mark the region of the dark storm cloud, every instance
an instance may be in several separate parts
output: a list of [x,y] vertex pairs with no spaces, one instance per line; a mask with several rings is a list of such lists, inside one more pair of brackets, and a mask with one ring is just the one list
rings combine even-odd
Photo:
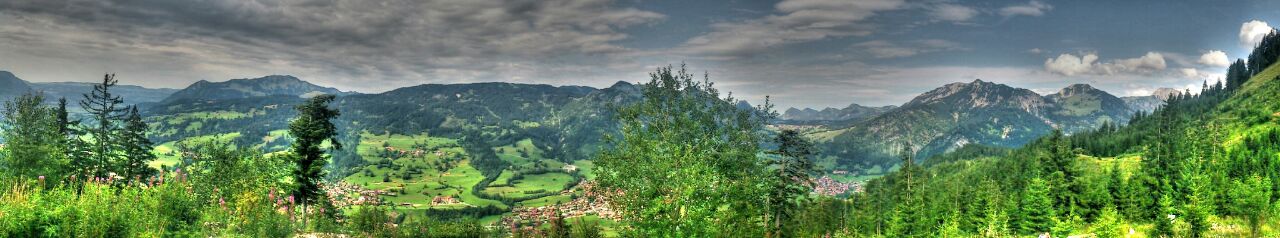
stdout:
[[[628,36],[618,29],[663,20],[662,14],[617,6],[611,0],[443,1],[393,0],[387,1],[326,0],[192,1],[147,0],[80,1],[15,0],[0,2],[0,19],[14,27],[0,28],[9,46],[62,45],[28,53],[27,57],[55,54],[86,58],[104,57],[90,54],[125,54],[182,61],[186,70],[219,75],[239,75],[238,70],[266,73],[293,73],[305,77],[365,90],[389,90],[388,84],[357,84],[361,81],[388,80],[400,86],[434,80],[447,81],[509,80],[547,74],[561,65],[577,64],[628,52],[627,48],[612,43]],[[184,80],[195,81],[199,75]]]
[[1176,1],[1143,0],[1098,2],[1035,0],[780,0],[756,1],[597,0],[71,0],[0,0],[0,68],[32,81],[91,81],[100,73],[117,73],[123,83],[181,88],[201,78],[214,81],[288,73],[321,85],[369,93],[425,83],[457,83],[496,81],[606,87],[616,81],[643,81],[654,67],[686,62],[692,71],[706,71],[724,90],[756,103],[769,94],[782,106],[897,105],[920,93],[951,82],[969,82],[976,78],[1049,93],[1069,84],[1084,82],[1119,95],[1140,95],[1160,87],[1182,87],[1221,77],[1223,63],[1247,54],[1246,43],[1269,28],[1280,8],[1276,1]]

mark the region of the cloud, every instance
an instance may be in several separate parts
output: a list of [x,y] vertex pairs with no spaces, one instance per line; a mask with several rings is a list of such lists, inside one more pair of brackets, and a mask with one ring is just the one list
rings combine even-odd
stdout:
[[905,45],[883,40],[876,40],[864,42],[853,45],[853,47],[868,53],[875,58],[893,58],[906,57],[935,52],[961,50],[965,50],[965,48],[954,42],[937,39],[929,39],[925,40],[921,40],[905,42]]
[[730,58],[755,54],[778,46],[840,37],[871,34],[874,26],[861,22],[883,11],[901,9],[906,5],[904,0],[870,0],[858,1],[836,0],[785,0],[775,5],[777,13],[760,18],[741,21],[711,24],[712,32],[689,39],[683,45],[681,50],[698,54]]
[[1040,48],[1033,48],[1028,50],[1025,52],[1032,54],[1036,54],[1036,55],[1044,53],[1044,50]]
[[[430,1],[408,0],[369,1],[350,0],[208,1],[181,2],[158,0],[82,0],[62,1],[16,0],[0,2],[0,34],[4,39],[0,54],[35,62],[80,59],[79,72],[121,72],[142,66],[161,68],[140,71],[168,73],[137,76],[155,82],[167,82],[179,87],[201,78],[216,80],[272,74],[292,74],[324,84],[340,84],[356,90],[375,91],[428,82],[518,81],[534,78],[561,79],[576,73],[590,79],[613,71],[608,67],[628,65],[627,58],[618,56],[633,51],[616,43],[628,37],[625,28],[662,21],[666,17],[658,13],[620,6],[612,0],[518,0]],[[16,66],[47,67],[29,63],[0,60],[0,64],[26,64]]]
[[1220,67],[1225,67],[1229,66],[1231,62],[1225,52],[1218,50],[1211,50],[1201,55],[1197,63],[1202,64],[1207,66]]
[[1149,52],[1144,55],[1136,58],[1120,59],[1113,60],[1109,62],[1098,62],[1099,58],[1096,53],[1086,53],[1081,56],[1077,56],[1069,53],[1059,55],[1057,58],[1048,58],[1044,64],[1045,70],[1051,73],[1067,76],[1082,75],[1096,75],[1135,74],[1150,74],[1164,70],[1167,66],[1164,56],[1160,53],[1156,52]]
[[1096,54],[1091,53],[1083,55],[1082,57],[1067,53],[1059,55],[1056,59],[1052,58],[1048,59],[1044,64],[1047,71],[1068,76],[1090,73],[1094,71],[1095,63],[1098,58]]
[[1247,49],[1251,49],[1258,45],[1258,44],[1267,33],[1273,31],[1273,28],[1266,22],[1256,20],[1252,20],[1241,25],[1239,36],[1240,44]]
[[940,4],[931,8],[929,13],[934,19],[943,21],[962,22],[970,20],[979,14],[977,10],[973,8],[965,6],[952,4]]
[[1030,16],[1040,16],[1044,15],[1046,11],[1053,9],[1053,6],[1036,0],[1033,0],[1024,5],[1013,5],[1002,8],[997,12],[1001,15],[1007,17],[1012,17],[1021,15]]

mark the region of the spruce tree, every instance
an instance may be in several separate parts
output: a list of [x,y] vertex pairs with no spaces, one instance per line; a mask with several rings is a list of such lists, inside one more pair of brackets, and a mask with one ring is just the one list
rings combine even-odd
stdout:
[[68,158],[71,168],[68,172],[75,176],[86,176],[92,173],[93,162],[92,155],[89,144],[81,137],[83,134],[79,120],[74,121],[70,120],[68,111],[66,98],[60,98],[56,113],[58,124],[58,129],[62,137],[62,141],[64,145],[63,155]]
[[329,108],[328,104],[336,98],[332,95],[321,95],[309,99],[302,104],[297,106],[298,116],[289,125],[289,132],[295,138],[292,149],[295,166],[293,173],[296,188],[293,194],[303,205],[304,215],[304,227],[306,223],[306,209],[313,203],[319,200],[323,193],[320,186],[321,181],[324,177],[324,166],[326,162],[326,157],[321,147],[322,143],[327,140],[331,142],[334,149],[340,149],[341,145],[336,137],[336,126],[330,121],[340,115],[339,111]]
[[1054,226],[1053,222],[1055,215],[1052,198],[1050,196],[1050,188],[1043,179],[1036,177],[1030,180],[1027,184],[1021,200],[1021,208],[1020,212],[1019,227],[1023,233],[1039,233],[1048,231]]
[[[125,121],[125,127],[120,137],[123,142],[124,162],[121,167],[125,179],[144,179],[153,175],[156,171],[148,165],[150,162],[155,160],[156,156],[152,153],[153,144],[147,137],[148,126],[142,119],[136,106],[133,106],[128,109],[127,119]],[[142,180],[133,182],[141,182]]]
[[84,95],[80,103],[83,109],[91,115],[96,125],[89,128],[89,133],[94,138],[90,143],[91,161],[88,168],[94,177],[106,177],[114,169],[113,165],[119,156],[121,142],[116,138],[120,130],[118,123],[123,117],[122,109],[117,106],[124,102],[120,97],[111,93],[110,89],[117,84],[113,74],[105,74],[101,83],[95,85],[90,93]]
[[813,167],[809,159],[814,152],[813,145],[795,130],[782,130],[773,141],[778,144],[778,148],[770,153],[780,156],[776,160],[770,161],[777,167],[774,175],[772,188],[768,199],[773,220],[771,227],[778,238],[788,236],[788,231],[783,227],[791,218],[807,196],[812,187],[809,183]]

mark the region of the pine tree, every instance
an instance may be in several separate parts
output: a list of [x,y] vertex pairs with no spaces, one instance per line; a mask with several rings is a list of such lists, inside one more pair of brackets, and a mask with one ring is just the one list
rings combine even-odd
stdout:
[[83,99],[80,103],[83,109],[89,113],[95,121],[96,126],[90,128],[89,133],[94,139],[90,142],[91,160],[89,167],[93,177],[105,177],[114,170],[113,165],[119,156],[121,142],[116,138],[120,130],[118,123],[123,117],[121,108],[116,107],[124,101],[110,92],[111,87],[115,86],[117,82],[112,74],[106,74],[100,84],[96,84],[91,92],[83,95]]
[[1159,212],[1162,215],[1155,218],[1155,227],[1151,232],[1151,237],[1174,237],[1173,226],[1173,220],[1176,219],[1172,206],[1173,200],[1169,194],[1164,194],[1158,202]]
[[[336,137],[336,126],[330,121],[341,114],[335,109],[329,109],[328,104],[336,98],[332,95],[321,95],[309,99],[302,104],[297,106],[298,116],[289,125],[289,132],[295,139],[292,148],[295,166],[293,173],[296,189],[293,194],[303,205],[304,214],[309,206],[323,196],[320,185],[321,181],[324,177],[324,165],[327,161],[320,145],[328,139],[335,149],[340,149],[341,145]],[[304,215],[304,225],[306,224],[306,215]]]
[[1098,219],[1094,223],[1093,233],[1099,238],[1119,238],[1124,236],[1124,231],[1121,225],[1124,222],[1114,207],[1106,207],[1101,211]]
[[[123,142],[124,162],[121,166],[125,179],[146,179],[154,174],[155,170],[149,166],[150,161],[155,161],[156,157],[152,152],[153,144],[147,137],[148,126],[142,119],[136,106],[129,107],[124,129],[119,137]],[[142,182],[143,180],[133,182]]]
[[92,173],[93,159],[90,146],[81,136],[84,134],[79,121],[70,121],[66,98],[60,98],[56,114],[59,127],[59,131],[62,136],[62,141],[64,145],[63,155],[68,158],[71,168],[68,172],[75,176],[85,176]]
[[1252,233],[1256,236],[1259,234],[1263,218],[1270,208],[1271,181],[1267,178],[1257,175],[1234,181],[1228,193],[1228,199],[1231,203],[1228,209],[1234,215],[1242,216],[1248,220]]
[[901,155],[902,162],[901,167],[895,176],[897,176],[897,189],[900,193],[895,204],[896,216],[901,222],[901,226],[897,233],[888,233],[893,236],[904,237],[922,237],[926,235],[924,232],[937,228],[928,223],[923,199],[922,186],[925,182],[923,176],[918,176],[924,173],[923,169],[918,166],[914,163],[915,154],[910,143],[903,143]]
[[772,232],[779,235],[775,237],[787,237],[788,233],[784,226],[792,217],[811,189],[809,182],[814,167],[808,158],[814,153],[813,145],[794,130],[782,130],[774,140],[779,146],[777,150],[770,152],[780,157],[770,162],[777,166],[772,183],[773,187],[769,196],[769,202],[771,213],[773,219]]
[[1036,177],[1028,181],[1020,203],[1021,205],[1020,214],[1021,218],[1019,227],[1023,233],[1034,233],[1047,232],[1054,226],[1053,222],[1055,215],[1052,198],[1050,196],[1050,188],[1043,179]]
[[960,219],[959,213],[953,213],[953,215],[949,216],[937,229],[936,237],[945,238],[952,238],[969,237],[960,227],[959,221]]

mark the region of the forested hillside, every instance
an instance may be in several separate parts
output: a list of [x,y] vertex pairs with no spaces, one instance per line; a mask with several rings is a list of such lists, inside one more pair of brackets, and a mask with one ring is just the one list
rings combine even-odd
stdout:
[[[1280,224],[1269,218],[1276,210],[1278,160],[1280,100],[1280,65],[1246,65],[1241,61],[1231,65],[1225,84],[1207,85],[1202,92],[1171,97],[1168,104],[1150,113],[1139,113],[1127,124],[1107,124],[1100,128],[1070,135],[1057,131],[1016,150],[992,154],[976,153],[926,167],[913,164],[911,153],[903,153],[905,166],[890,175],[870,182],[863,193],[851,197],[850,227],[862,234],[898,237],[981,236],[1031,235],[1045,233],[1060,237],[1090,234],[1100,237],[1123,237],[1134,232],[1150,237],[1274,237]],[[1263,44],[1254,53],[1265,52],[1275,44]]]

